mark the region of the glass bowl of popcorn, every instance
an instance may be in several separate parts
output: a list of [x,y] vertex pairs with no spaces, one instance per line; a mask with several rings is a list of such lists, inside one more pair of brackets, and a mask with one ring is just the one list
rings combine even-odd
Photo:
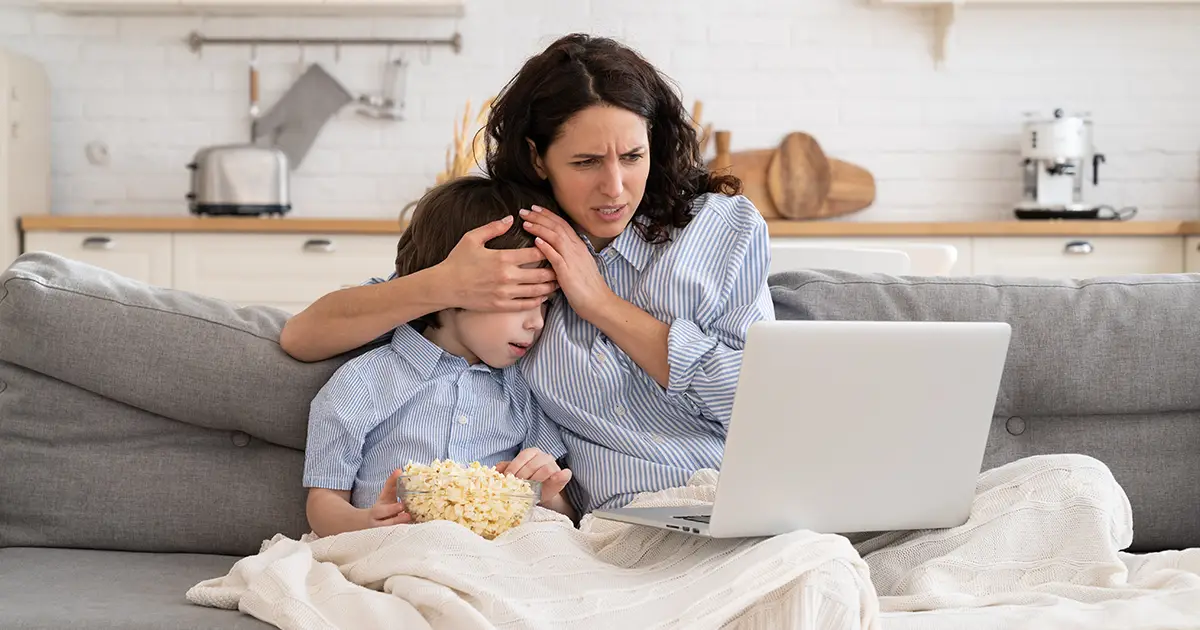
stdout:
[[455,522],[488,539],[493,539],[506,531],[523,523],[540,500],[541,482],[524,480],[498,472],[495,468],[474,462],[467,466],[448,460],[436,460],[429,465],[411,463],[407,464],[397,482],[397,498],[404,504],[414,523],[444,520]]

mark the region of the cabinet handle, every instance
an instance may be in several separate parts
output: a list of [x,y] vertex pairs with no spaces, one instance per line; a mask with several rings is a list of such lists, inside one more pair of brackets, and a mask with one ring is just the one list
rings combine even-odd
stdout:
[[85,238],[82,242],[83,249],[104,250],[112,249],[114,242],[112,237],[102,236],[92,236]]
[[304,251],[309,252],[332,253],[335,249],[332,241],[327,239],[311,239],[306,241],[302,247]]
[[1067,243],[1064,249],[1064,253],[1076,255],[1091,254],[1094,250],[1093,245],[1087,241],[1072,241]]

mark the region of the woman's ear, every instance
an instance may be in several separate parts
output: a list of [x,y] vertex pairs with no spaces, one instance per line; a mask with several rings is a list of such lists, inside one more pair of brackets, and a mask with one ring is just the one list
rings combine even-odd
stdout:
[[548,178],[548,175],[541,157],[538,153],[535,143],[531,139],[526,138],[529,147],[532,166],[540,178],[544,180]]

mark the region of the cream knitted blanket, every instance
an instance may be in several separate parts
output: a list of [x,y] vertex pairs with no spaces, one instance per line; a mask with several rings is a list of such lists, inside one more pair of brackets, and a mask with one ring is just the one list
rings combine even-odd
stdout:
[[[238,561],[226,576],[201,582],[188,591],[187,598],[195,604],[240,610],[286,630],[314,630],[392,628],[466,630],[488,628],[746,628],[816,630],[879,629],[877,601],[864,563],[846,538],[803,531],[765,539],[710,539],[588,518],[576,530],[567,519],[539,507],[534,520],[489,542],[456,524],[445,522],[395,526],[298,541],[279,535],[264,543],[261,553]],[[640,496],[634,505],[685,505],[713,501],[717,474],[710,470],[697,473],[687,487]]]
[[[1132,543],[1134,517],[1127,496],[1103,463],[1084,455],[1033,456],[981,474],[970,519],[963,526],[944,530],[886,534],[856,546],[868,562],[888,630],[1034,630],[1131,630],[1200,629],[1200,549],[1133,555],[1120,552]],[[1200,506],[1185,506],[1198,516]]]
[[[284,629],[454,628],[791,628],[802,630],[1011,628],[1100,629],[1200,628],[1200,549],[1136,556],[1120,553],[1132,540],[1132,516],[1127,497],[1102,463],[1083,456],[1043,456],[1021,460],[980,475],[970,520],[960,528],[881,535],[852,547],[846,538],[803,531],[767,539],[715,540],[586,518],[578,531],[552,512],[538,510],[537,520],[489,542],[450,522],[400,526],[298,541],[280,535],[265,543],[260,553],[237,562],[227,575],[199,583],[186,594],[194,604],[240,610]],[[684,505],[713,500],[716,475],[702,470],[687,487],[641,496],[634,505]]]

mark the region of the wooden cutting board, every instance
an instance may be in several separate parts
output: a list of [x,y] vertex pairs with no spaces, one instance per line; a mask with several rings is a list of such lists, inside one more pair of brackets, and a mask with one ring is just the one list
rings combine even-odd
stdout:
[[831,157],[831,183],[829,192],[815,218],[820,218],[836,216],[851,213],[867,208],[874,202],[876,194],[876,184],[873,176],[866,168]]
[[789,217],[782,214],[770,192],[768,181],[769,168],[778,149],[764,149],[729,152],[729,131],[718,131],[713,134],[716,148],[716,157],[707,165],[712,171],[733,174],[743,181],[743,192],[766,219],[821,219],[850,213],[866,208],[875,201],[875,181],[871,173],[860,166],[834,158],[826,158],[830,170],[828,191],[815,208],[809,208],[798,217]]
[[832,170],[828,159],[818,142],[811,135],[801,132],[791,132],[785,137],[772,157],[767,172],[767,186],[778,213],[786,218],[803,219],[819,216],[824,201],[830,190]]
[[781,217],[770,195],[767,185],[767,170],[775,149],[752,150],[734,153],[729,153],[729,131],[716,131],[714,135],[717,156],[708,164],[709,169],[715,172],[734,175],[742,181],[744,195],[752,202],[763,217],[769,219],[777,219]]

